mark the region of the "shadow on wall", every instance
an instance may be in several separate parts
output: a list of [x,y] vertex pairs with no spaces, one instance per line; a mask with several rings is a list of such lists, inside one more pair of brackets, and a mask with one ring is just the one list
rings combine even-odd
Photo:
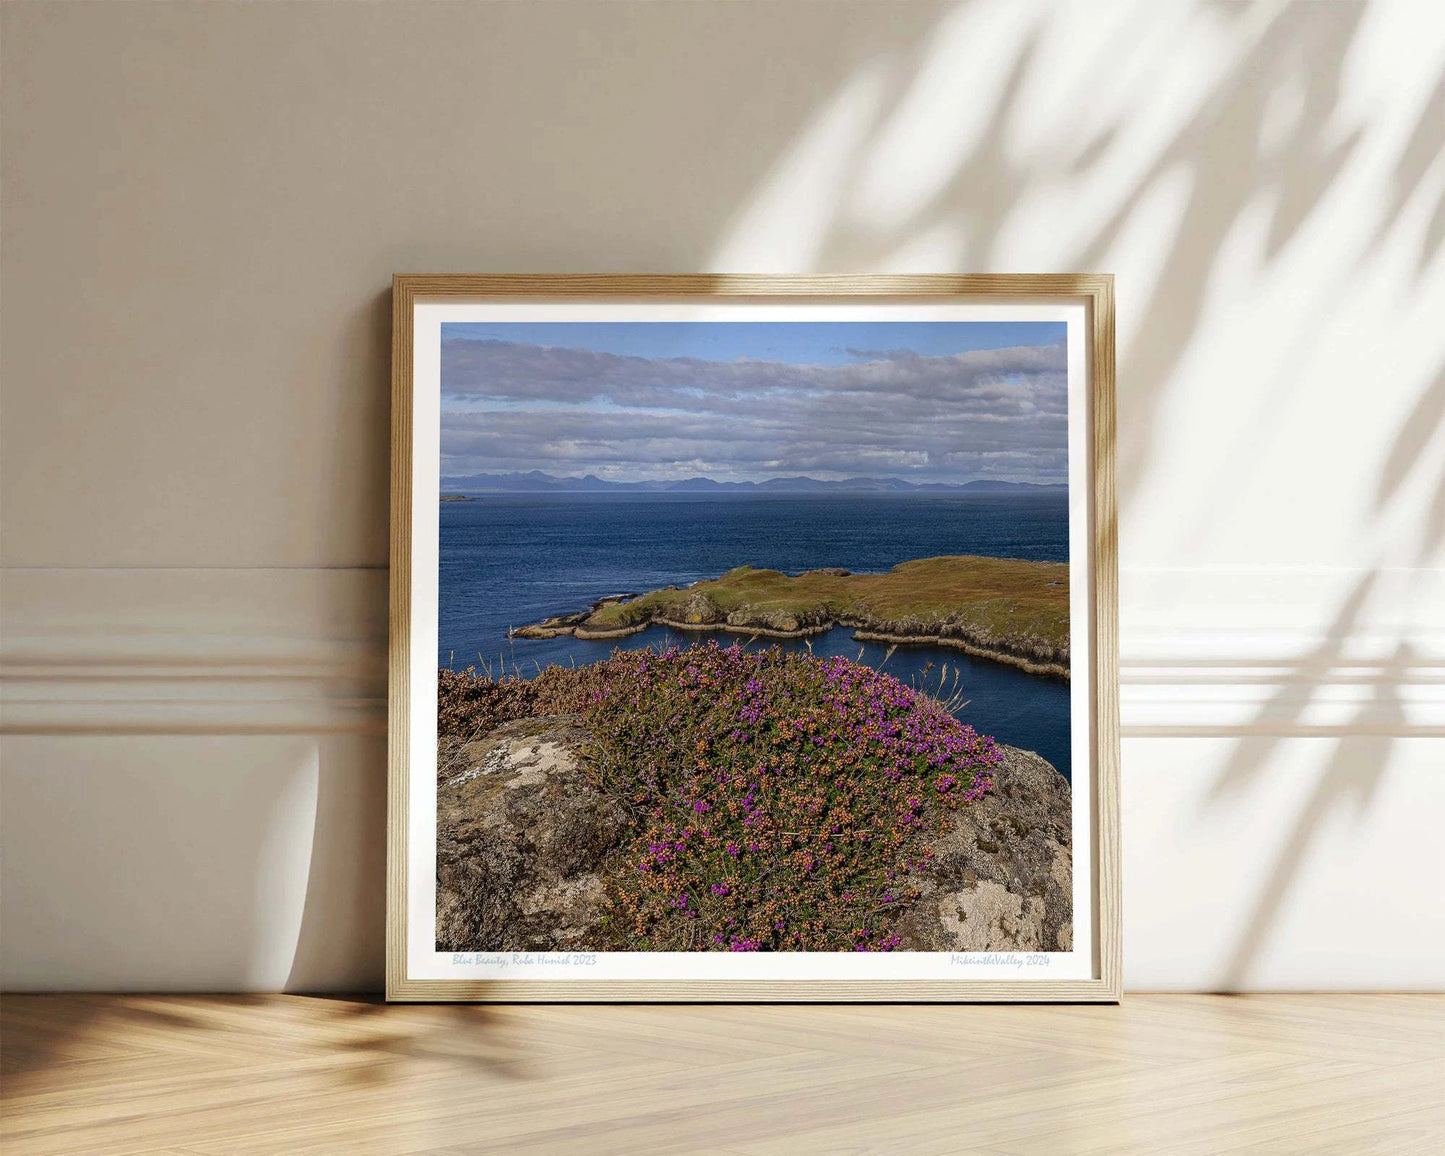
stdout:
[[[1118,288],[1137,324],[1121,337],[1119,388],[1120,505],[1123,517],[1159,465],[1151,457],[1162,407],[1184,360],[1200,342],[1211,286],[1230,241],[1264,206],[1269,216],[1260,257],[1266,269],[1282,260],[1362,154],[1372,123],[1344,118],[1340,94],[1368,12],[1365,4],[1199,5],[1187,11],[1209,18],[1215,60],[1182,79],[1142,58],[1154,51],[1167,61],[1193,16],[1150,14],[1155,5],[1123,6],[1091,41],[1071,42],[1063,80],[1049,79],[1061,64],[1053,10],[978,2],[933,7],[926,22],[895,26],[891,43],[832,45],[833,76],[813,75],[814,103],[801,102],[795,81],[772,97],[781,75],[755,74],[748,101],[761,100],[797,125],[787,146],[756,145],[748,157],[752,168],[771,146],[774,159],[737,207],[704,268],[795,271],[1110,269],[1131,256],[1141,222],[1169,216],[1168,243]],[[1368,801],[1388,774],[1394,733],[1406,727],[1399,686],[1417,658],[1403,635],[1368,674],[1368,697],[1357,718],[1339,724],[1337,748],[1277,852],[1274,868],[1226,970],[1224,987],[1244,986],[1324,818],[1342,803]],[[1269,771],[1271,753],[1311,708],[1315,691],[1331,684],[1376,583],[1372,569],[1340,606],[1320,648],[1294,661],[1255,721],[1243,727],[1217,778],[1212,798],[1247,790]],[[1420,201],[1434,197],[1412,266],[1415,288],[1435,266],[1445,237],[1445,202],[1437,165],[1445,140],[1444,73],[1410,131],[1396,144],[1389,191],[1371,240],[1355,255],[1356,270],[1384,245],[1419,233]],[[1445,413],[1445,374],[1426,387],[1388,454],[1374,508],[1381,515],[1424,492],[1438,495],[1427,511],[1404,515],[1413,536],[1412,566],[1435,558],[1445,529],[1445,465],[1437,452]],[[1052,84],[1051,97],[1065,108],[1099,103],[1113,110],[1083,132],[1070,115],[1041,129],[1037,93]],[[1042,238],[1019,235],[1020,214],[1058,200],[1058,234]],[[753,29],[742,20],[712,45],[719,58],[750,53]],[[707,163],[678,140],[674,164],[703,171]],[[1343,279],[1316,287],[1322,307],[1352,286]],[[1142,28],[1139,52],[1120,59],[1118,39]],[[1165,133],[1149,107],[1152,97],[1176,113]],[[952,118],[959,124],[956,140],[938,131]],[[1118,87],[1107,83],[1111,68],[1126,75]],[[1278,388],[1285,396],[1303,384],[1284,380]],[[1274,738],[1255,738],[1264,726],[1277,728]],[[1402,564],[1382,553],[1371,565]]]
[[[1057,42],[1044,60],[1041,43],[1056,12],[975,1],[947,9],[936,30],[909,49],[880,55],[845,84],[784,157],[714,251],[714,268],[747,266],[832,272],[895,268],[927,241],[926,266],[937,271],[1020,272],[1018,252],[1039,251],[1030,271],[1113,271],[1118,247],[1138,218],[1166,193],[1179,200],[1167,249],[1148,262],[1158,273],[1146,301],[1126,301],[1129,313],[1148,320],[1122,346],[1119,369],[1119,494],[1123,509],[1148,474],[1157,411],[1176,369],[1198,335],[1210,282],[1227,240],[1249,212],[1271,205],[1265,260],[1276,259],[1329,194],[1358,149],[1362,129],[1339,130],[1341,75],[1365,14],[1364,3],[1197,5],[1217,17],[1231,56],[1184,94],[1164,70],[1152,80],[1161,92],[1140,91],[1137,58],[1120,62],[1115,32],[1143,25],[1147,50],[1185,29],[1149,19],[1150,4],[1114,8],[1115,25],[1095,43],[1073,44],[1065,93],[1040,74],[1059,64]],[[1391,203],[1381,215],[1377,244],[1425,185],[1445,140],[1445,83],[1443,79],[1396,163]],[[823,167],[839,182],[839,204],[799,222],[795,190]],[[1128,98],[1102,125],[1082,128],[1077,110],[1110,103],[1109,68],[1132,75]],[[1165,137],[1136,130],[1130,119],[1147,120],[1149,96],[1189,110]],[[1445,239],[1445,196],[1441,195],[1417,263],[1422,273]],[[1056,212],[1057,234],[1033,239],[1017,235],[1019,217],[1046,220]],[[957,141],[940,131],[951,116],[961,122]],[[1137,296],[1142,278],[1120,285],[1119,295]],[[907,146],[928,152],[923,165],[905,155]],[[1057,209],[1036,208],[1048,196],[1062,199]],[[1103,190],[1089,187],[1097,171]],[[1086,21],[1102,26],[1106,12]]]
[[[1244,988],[1288,897],[1328,818],[1338,809],[1351,807],[1361,815],[1380,791],[1388,775],[1397,737],[1413,733],[1445,736],[1445,719],[1423,728],[1413,726],[1401,686],[1419,676],[1418,667],[1430,660],[1413,643],[1407,629],[1397,633],[1387,654],[1361,657],[1354,639],[1372,597],[1378,597],[1386,561],[1403,562],[1407,570],[1428,566],[1445,543],[1445,457],[1435,452],[1445,431],[1445,370],[1444,366],[1422,393],[1396,436],[1372,503],[1375,515],[1385,518],[1411,478],[1423,481],[1422,491],[1435,496],[1412,526],[1414,533],[1405,558],[1376,561],[1348,593],[1318,647],[1293,663],[1260,713],[1277,732],[1267,738],[1241,737],[1216,777],[1208,799],[1212,802],[1252,789],[1269,771],[1271,753],[1290,733],[1305,733],[1308,715],[1340,680],[1340,670],[1365,668],[1368,696],[1360,701],[1349,718],[1329,729],[1335,744],[1292,828],[1282,838],[1242,935],[1231,952],[1220,985],[1224,991]],[[1391,590],[1389,595],[1410,601],[1414,592]],[[1438,156],[1445,123],[1435,125]]]
[[[226,133],[192,133],[192,178],[155,186],[155,215],[182,244],[214,227],[213,205],[237,198],[278,229],[234,275],[236,297],[260,302],[276,283],[277,245],[319,236],[337,255],[356,248],[361,219],[388,231],[371,256],[377,269],[909,271],[1118,271],[1121,308],[1138,321],[1120,334],[1120,500],[1125,519],[1161,467],[1152,457],[1166,400],[1200,338],[1222,252],[1263,207],[1269,214],[1261,261],[1276,267],[1367,153],[1373,122],[1340,123],[1339,96],[1370,10],[1363,4],[1034,6],[979,1],[965,4],[423,6],[173,9],[235,33],[228,74],[205,55],[178,64],[132,27],[172,10],[51,6],[40,48],[74,19],[121,23],[133,76],[154,78],[156,109],[178,104],[162,80],[179,68],[224,73],[244,93],[236,60],[264,61],[267,92],[296,112],[283,133],[228,119]],[[347,981],[374,988],[382,976],[384,754],[373,738],[336,762],[319,759],[305,892],[283,981],[293,991]],[[311,433],[327,422],[297,420],[284,491],[312,501],[319,453],[330,502],[360,485],[369,495],[337,515],[336,540],[370,542],[370,559],[384,558],[390,294],[360,302],[277,375],[306,406],[341,406],[337,438],[320,447]],[[1415,286],[1438,274],[1445,224],[1440,178],[1445,75],[1406,132],[1373,141],[1391,153],[1377,227],[1354,261],[1419,235],[1409,268]],[[1389,724],[1359,736],[1346,725],[1310,800],[1279,847],[1277,869],[1229,966],[1229,983],[1245,983],[1325,814],[1379,790],[1392,754]],[[1381,548],[1372,565],[1426,564],[1445,536],[1445,372],[1425,388],[1387,456],[1374,509],[1398,519],[1413,540],[1409,560]],[[256,879],[278,868],[259,819],[228,841],[215,888],[240,928],[260,926],[269,894]],[[1295,662],[1260,720],[1307,709],[1376,588],[1370,576],[1339,607],[1325,645]],[[1266,774],[1278,738],[1241,738],[1220,773],[1215,795],[1243,792]],[[1371,719],[1403,717],[1397,681],[1415,657],[1405,636],[1371,674]],[[141,307],[162,316],[197,293],[196,283],[157,274],[136,288]],[[132,130],[134,171],[168,171],[176,149],[168,134]],[[287,173],[310,163],[332,179],[291,191],[272,203],[258,173]],[[234,339],[235,317],[215,309],[217,330],[199,329],[198,343]],[[342,376],[355,393],[342,400],[312,387],[318,378]],[[291,788],[261,776],[249,785],[273,806]],[[384,213],[358,193],[395,179]],[[536,66],[542,43],[555,45],[556,75]],[[551,198],[516,207],[527,187],[547,187]],[[1208,22],[1203,48],[1186,53],[1198,18]],[[1344,277],[1314,289],[1335,296],[1351,289]],[[463,126],[446,139],[424,130],[437,122]],[[303,199],[324,186],[335,210]],[[146,114],[137,80],[125,106]],[[568,195],[580,206],[574,217],[554,210]],[[1083,22],[1080,36],[1057,31],[1065,19]],[[209,97],[240,108],[225,86]],[[317,531],[298,515],[295,537]],[[270,363],[245,364],[262,381]]]
[[[1311,244],[1358,244],[1330,281],[1308,285],[1314,315],[1290,339],[1307,346],[1322,326],[1344,321],[1360,281],[1394,276],[1402,310],[1437,274],[1445,233],[1445,70],[1406,130],[1341,100],[1368,28],[1365,3],[1132,6],[1090,12],[1087,23],[1109,28],[1068,42],[1078,60],[1060,59],[1057,10],[967,2],[943,13],[937,29],[910,49],[880,55],[845,84],[806,129],[717,248],[717,266],[849,271],[900,267],[958,271],[1103,270],[1120,273],[1119,492],[1122,519],[1163,466],[1153,459],[1161,414],[1187,357],[1196,352],[1227,253],[1266,214],[1254,277],[1263,284],[1348,178],[1382,168],[1389,192],[1371,205],[1378,218],[1353,241],[1315,236]],[[1360,576],[1311,651],[1292,661],[1251,722],[1199,733],[1235,737],[1205,805],[1258,788],[1280,743],[1308,730],[1305,720],[1340,681],[1357,678],[1358,708],[1325,731],[1336,743],[1304,805],[1282,837],[1264,886],[1220,979],[1224,989],[1245,987],[1328,816],[1352,804],[1359,814],[1386,782],[1397,736],[1416,732],[1400,690],[1426,663],[1402,624],[1389,652],[1364,662],[1351,649],[1384,567],[1429,567],[1445,541],[1445,379],[1445,369],[1424,387],[1389,449],[1366,521],[1399,528],[1376,546],[1361,525]],[[1245,466],[1279,431],[1266,420],[1224,446],[1229,477],[1248,477]],[[1309,382],[1273,380],[1261,410],[1277,418]],[[838,189],[826,211],[800,221],[809,182]],[[1181,520],[1205,532],[1218,515],[1207,500]],[[1184,44],[1196,17],[1206,18],[1212,44]],[[1043,241],[1022,234],[1020,221],[1049,222],[1056,226]],[[1406,276],[1391,272],[1390,249],[1410,252]],[[1138,258],[1139,236],[1165,241],[1161,251]],[[1154,106],[1177,113],[1167,133],[1155,131],[1163,119]],[[1368,459],[1348,463],[1352,476],[1369,477]],[[1417,382],[1395,377],[1390,389],[1409,391]],[[1137,40],[1136,52],[1120,52],[1120,36]],[[1097,106],[1114,109],[1100,120],[1084,114]]]

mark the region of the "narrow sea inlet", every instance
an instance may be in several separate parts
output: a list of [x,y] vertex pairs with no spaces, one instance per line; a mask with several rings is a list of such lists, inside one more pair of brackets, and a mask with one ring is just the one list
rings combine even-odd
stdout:
[[[440,502],[440,576],[439,665],[458,670],[481,663],[529,678],[551,664],[583,665],[603,659],[616,648],[686,646],[714,637],[723,644],[742,640],[730,635],[701,635],[656,625],[626,637],[599,641],[564,635],[547,639],[509,639],[509,630],[580,609],[610,595],[633,594],[715,578],[741,565],[792,573],[838,566],[859,574],[880,573],[911,559],[968,554],[1049,562],[1068,562],[1067,499],[1053,493],[926,496],[718,497],[690,494],[484,494],[469,502]],[[909,684],[937,692],[948,670],[940,698],[958,697],[957,717],[1003,742],[1037,753],[1070,776],[1069,684],[947,647],[920,644],[900,646],[854,641],[852,629],[836,627],[807,639],[815,655],[857,658]],[[750,646],[777,645],[802,651],[804,640],[759,639]]]

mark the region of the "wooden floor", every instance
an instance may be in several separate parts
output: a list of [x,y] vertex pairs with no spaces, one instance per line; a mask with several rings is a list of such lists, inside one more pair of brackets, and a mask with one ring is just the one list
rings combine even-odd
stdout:
[[156,1153],[238,1156],[245,1153],[454,1154],[497,1151],[556,1153],[981,1153],[998,1154],[1294,1152],[1356,1154],[1445,1153],[1445,999],[1427,996],[1129,997],[1122,1007],[395,1006],[333,998],[17,996],[4,999],[0,1035],[4,1066],[0,1153]]

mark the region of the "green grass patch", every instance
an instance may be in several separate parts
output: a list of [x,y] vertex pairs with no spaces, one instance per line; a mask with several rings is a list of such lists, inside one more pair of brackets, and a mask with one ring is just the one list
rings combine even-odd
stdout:
[[1030,636],[1050,645],[1067,647],[1069,638],[1068,565],[974,556],[947,556],[907,561],[884,574],[844,574],[816,570],[793,576],[778,571],[739,566],[717,579],[699,582],[687,588],[655,591],[628,602],[604,606],[586,619],[587,628],[611,629],[638,624],[654,617],[679,618],[687,601],[701,594],[724,615],[736,612],[761,616],[773,611],[863,620],[873,629],[925,633],[931,628],[951,627],[997,637]]

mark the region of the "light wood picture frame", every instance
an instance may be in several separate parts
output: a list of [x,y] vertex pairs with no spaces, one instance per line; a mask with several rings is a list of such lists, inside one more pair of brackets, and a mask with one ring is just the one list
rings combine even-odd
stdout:
[[[391,1001],[1058,1001],[1116,1002],[1121,994],[1120,854],[1118,822],[1117,547],[1115,498],[1115,351],[1112,277],[1109,274],[860,275],[399,274],[393,279],[389,716],[386,995]],[[856,930],[858,951],[833,948],[852,907],[824,908],[823,901],[808,896],[803,930],[794,931],[787,889],[765,870],[759,877],[774,883],[753,883],[752,900],[737,894],[741,885],[735,875],[721,875],[691,900],[692,876],[682,886],[674,864],[652,867],[672,853],[670,842],[657,852],[662,806],[646,811],[662,794],[622,811],[612,828],[618,847],[650,847],[636,869],[673,872],[665,884],[656,876],[635,888],[606,876],[607,935],[602,947],[585,938],[567,941],[562,930],[546,930],[553,938],[536,944],[510,929],[495,942],[464,939],[451,930],[443,933],[439,915],[452,910],[452,891],[439,895],[439,847],[453,848],[454,836],[465,840],[491,838],[480,830],[496,830],[496,815],[457,826],[449,809],[445,836],[438,835],[442,807],[454,806],[450,792],[479,791],[488,774],[496,778],[487,797],[508,801],[487,806],[514,806],[517,792],[506,794],[506,784],[537,783],[542,772],[514,762],[494,774],[514,749],[532,751],[533,764],[545,741],[566,744],[570,739],[536,736],[513,714],[496,714],[495,702],[551,692],[497,689],[498,679],[526,682],[528,673],[540,678],[545,663],[531,654],[561,654],[575,639],[621,637],[642,630],[627,646],[641,646],[648,630],[680,631],[681,645],[710,635],[686,633],[691,630],[732,631],[709,655],[730,655],[706,660],[736,665],[740,661],[809,674],[808,663],[834,663],[830,670],[854,672],[863,682],[885,680],[908,709],[943,713],[944,724],[952,724],[950,713],[965,724],[971,719],[965,692],[956,690],[959,672],[965,662],[988,665],[993,658],[1010,663],[1008,677],[1035,678],[1025,670],[1058,673],[1048,656],[1027,655],[1010,641],[980,646],[972,629],[944,615],[932,641],[952,647],[954,688],[926,682],[939,676],[934,662],[892,657],[895,650],[913,656],[912,638],[890,638],[864,628],[878,625],[864,613],[838,609],[839,582],[864,591],[881,607],[892,594],[879,575],[824,558],[793,567],[807,573],[840,576],[816,580],[826,590],[829,617],[819,625],[806,606],[791,618],[765,618],[727,582],[781,583],[790,593],[803,587],[789,584],[815,580],[761,556],[736,559],[711,568],[692,560],[675,568],[680,575],[691,566],[703,577],[695,587],[685,579],[631,583],[626,591],[601,587],[580,592],[583,585],[562,581],[546,613],[534,612],[529,635],[515,618],[506,618],[505,637],[550,639],[529,652],[526,642],[510,642],[498,668],[479,654],[471,677],[459,673],[464,664],[448,654],[452,639],[439,635],[439,565],[456,571],[447,546],[439,544],[438,519],[458,518],[474,546],[493,524],[491,509],[523,511],[507,518],[508,549],[525,542],[530,518],[570,517],[554,512],[567,504],[546,495],[585,485],[615,501],[617,517],[642,517],[626,511],[667,509],[654,505],[654,494],[674,484],[647,479],[699,460],[696,443],[671,451],[667,423],[675,420],[679,440],[693,436],[697,422],[686,416],[725,375],[732,384],[724,387],[743,420],[752,412],[771,415],[770,407],[793,406],[789,411],[836,415],[860,396],[879,404],[878,380],[886,381],[893,365],[901,373],[941,368],[972,384],[965,391],[951,376],[945,392],[965,408],[955,421],[930,400],[924,409],[935,415],[919,439],[929,438],[931,448],[915,450],[905,443],[910,428],[906,423],[888,427],[891,448],[866,445],[859,452],[914,468],[918,478],[943,480],[899,483],[893,477],[836,479],[846,465],[816,456],[763,454],[738,465],[730,476],[741,481],[706,480],[731,492],[752,492],[762,474],[779,474],[775,480],[787,500],[768,508],[767,517],[783,517],[782,507],[802,509],[810,497],[791,497],[790,485],[840,488],[839,495],[853,495],[852,484],[939,495],[961,510],[997,499],[988,524],[1002,526],[1000,542],[1018,522],[1007,503],[1035,499],[1052,511],[1066,507],[1063,530],[1058,528],[1058,514],[1048,513],[1053,561],[1012,561],[1017,552],[1002,546],[997,557],[973,558],[972,538],[961,531],[957,540],[967,548],[950,549],[924,559],[928,564],[981,565],[1002,560],[1009,566],[1034,568],[1002,579],[1029,591],[1062,585],[1066,593],[1047,592],[1049,614],[1062,599],[1064,676],[1072,662],[1072,676],[1063,690],[1051,689],[1049,702],[1065,701],[1065,758],[1073,758],[1072,785],[1067,788],[1069,828],[1032,826],[1031,812],[1004,813],[994,805],[989,829],[971,830],[970,855],[995,854],[1000,839],[1025,841],[1031,849],[1048,836],[1069,849],[1062,893],[1068,895],[1067,927],[1046,909],[1051,901],[1025,893],[1042,887],[1028,883],[1023,886],[991,880],[959,865],[970,862],[965,854],[952,869],[948,884],[911,883],[885,887],[882,900],[906,899],[914,905],[899,917],[892,909],[876,918],[883,923]],[[1068,488],[1057,485],[1036,495],[1028,482],[973,483],[973,492],[958,479],[964,473],[938,474],[944,459],[953,460],[948,447],[936,439],[965,426],[977,409],[978,421],[1005,423],[1019,417],[1019,430],[1045,431],[1018,435],[1024,448],[1010,454],[959,455],[958,461],[1049,462],[1037,477],[1056,482],[1062,476]],[[926,783],[934,793],[904,802],[899,823],[934,824],[928,830],[957,833],[977,791],[981,799],[1003,788],[991,787],[993,766],[988,759],[1004,759],[997,764],[1000,784],[1019,755],[1017,740],[992,746],[969,727],[960,732],[982,746],[960,746],[956,734],[947,749],[972,751],[965,757],[979,760],[964,797],[952,786],[957,776],[939,777],[935,767]],[[646,419],[662,423],[648,440],[648,460],[595,466],[620,461],[613,448],[602,450],[600,438],[621,422],[639,421],[637,405],[652,405]],[[740,905],[783,896],[786,912],[775,924],[780,938],[769,949],[735,920],[748,917]],[[815,869],[813,856],[844,855],[806,832],[785,832],[790,880]],[[628,695],[649,677],[654,650],[631,649],[608,660],[634,682],[626,683]],[[438,678],[445,680],[444,695],[482,713],[466,716],[466,733],[449,724],[443,740],[438,739]],[[971,920],[958,942],[967,944],[961,951],[938,951],[934,913],[919,930],[925,907],[937,899],[938,912],[956,930]],[[998,946],[979,926],[992,910],[1010,927],[1029,925],[1018,948]],[[850,627],[860,652],[857,664],[834,648],[835,657],[824,659],[813,655],[813,643],[826,637],[846,638]],[[549,398],[544,374],[554,371],[559,382],[594,379],[615,382],[611,390],[593,386]],[[989,606],[1006,606],[1010,625],[1033,613],[1033,594],[1000,595]],[[859,333],[886,336],[896,331],[912,341],[902,348],[878,345],[854,349],[841,339]],[[542,472],[529,479],[521,464],[528,459],[507,457],[541,444],[558,449],[556,457],[537,462]],[[703,826],[709,804],[697,797],[698,831],[687,826],[685,836],[667,820],[667,839],[722,838]],[[577,757],[593,778],[618,773],[608,757],[585,752]],[[564,890],[573,906],[579,890],[603,888],[602,875],[568,876]],[[920,867],[918,861],[890,851],[899,871],[927,881],[935,860]],[[643,947],[617,949],[625,941],[626,919],[655,936]],[[1058,534],[1066,535],[1067,581],[1044,581],[1057,567]],[[478,650],[497,632],[455,631],[462,645]],[[950,895],[988,895],[995,905],[947,907]],[[807,380],[811,410],[797,408],[790,382]],[[485,609],[498,622],[500,615],[520,613],[482,593]],[[1033,344],[1002,345],[1008,339],[973,335],[1026,332]],[[889,663],[911,663],[914,690],[899,690],[905,681]],[[701,617],[686,618],[682,598],[703,596]],[[483,916],[466,909],[455,926],[489,927]],[[589,691],[587,710],[603,711],[608,691]],[[737,788],[749,790],[740,822],[752,823],[754,785]],[[654,400],[678,378],[677,404]],[[848,508],[873,511],[873,498],[849,497]],[[549,727],[583,716],[548,712],[544,720]],[[602,334],[595,340],[557,340],[557,332]],[[442,484],[444,455],[452,472],[446,475],[447,495],[458,503],[448,511]],[[738,812],[735,799],[716,812],[723,823]],[[686,651],[666,651],[660,661],[685,662]],[[657,905],[665,893],[679,914],[661,913]],[[727,855],[743,861],[748,849],[727,843]],[[877,507],[879,518],[898,520],[894,507]],[[653,401],[636,403],[642,378]],[[730,871],[729,859],[709,859],[696,851],[698,863],[719,862]],[[498,717],[514,719],[497,730],[483,733]],[[687,939],[686,916],[703,929]],[[701,366],[698,378],[684,380],[686,366]],[[560,478],[549,466],[574,461]],[[603,632],[598,624],[622,622],[622,629]],[[571,684],[560,672],[545,686]],[[828,389],[874,391],[866,394],[838,393],[835,398]],[[794,939],[827,948],[785,946]],[[758,429],[776,429],[777,422],[759,419]],[[677,857],[691,856],[699,843],[677,851]],[[760,571],[731,571],[741,564],[763,567]],[[918,756],[918,767],[933,766],[927,753]],[[862,659],[863,646],[876,646],[873,658]],[[528,910],[550,903],[533,895]],[[884,783],[879,797],[896,804]],[[773,373],[770,384],[758,384],[760,374]],[[933,334],[949,334],[948,341],[963,341],[957,348]],[[755,335],[762,344],[748,345],[741,337]],[[438,774],[439,750],[449,769]],[[447,373],[465,385],[443,384]],[[1038,337],[1057,325],[1057,337]],[[493,382],[513,383],[488,393]],[[821,327],[837,326],[837,340]],[[616,746],[626,764],[627,744]],[[482,460],[488,468],[467,474]],[[612,600],[608,596],[627,593],[626,601]],[[443,442],[442,423],[452,423]],[[566,601],[580,598],[580,611]],[[784,650],[765,649],[775,640]],[[837,893],[830,890],[830,903],[838,904]],[[671,326],[665,341],[660,326]],[[639,789],[636,799],[647,791]]]

